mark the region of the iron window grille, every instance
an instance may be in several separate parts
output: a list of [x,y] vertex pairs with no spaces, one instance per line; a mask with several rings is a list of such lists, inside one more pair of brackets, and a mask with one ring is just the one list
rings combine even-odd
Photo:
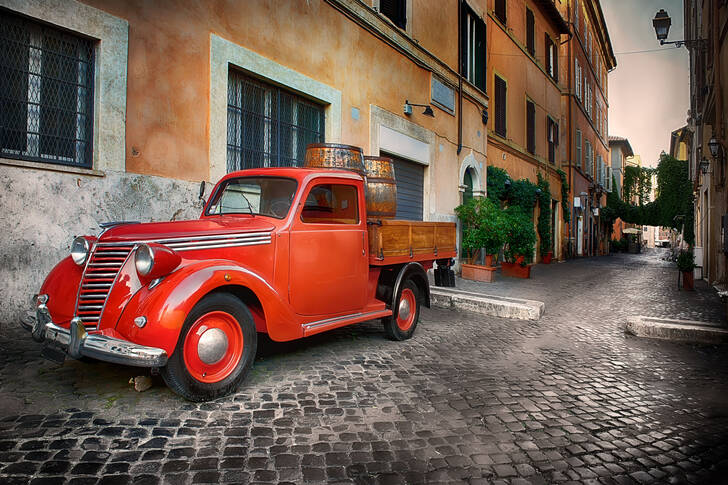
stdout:
[[88,168],[92,166],[94,58],[94,41],[0,9],[0,95],[0,157]]
[[253,78],[231,68],[229,72],[228,87],[227,155],[227,172],[244,169],[263,167],[284,167],[301,166],[304,160],[307,144],[324,142],[325,122],[324,107],[300,96]]

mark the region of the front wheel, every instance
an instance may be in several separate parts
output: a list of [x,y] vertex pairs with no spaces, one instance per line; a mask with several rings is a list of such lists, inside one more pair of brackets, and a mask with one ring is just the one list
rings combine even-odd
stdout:
[[418,323],[419,318],[421,298],[419,289],[411,280],[407,280],[403,285],[400,291],[391,317],[387,317],[383,319],[384,329],[389,339],[400,341],[411,338],[414,333]]
[[257,347],[257,334],[253,319],[247,307],[235,296],[225,293],[215,293],[205,297],[197,303],[187,317],[181,330],[175,350],[161,374],[166,383],[172,390],[190,401],[207,401],[235,391],[253,364]]

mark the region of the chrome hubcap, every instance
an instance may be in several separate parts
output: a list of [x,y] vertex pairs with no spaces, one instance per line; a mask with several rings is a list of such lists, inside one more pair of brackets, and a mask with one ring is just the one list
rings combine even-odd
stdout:
[[220,361],[226,353],[228,348],[228,340],[224,331],[218,328],[212,328],[205,331],[200,337],[198,343],[198,355],[200,360],[207,365],[211,365]]
[[409,317],[410,313],[410,305],[408,300],[404,298],[400,300],[398,311],[398,316],[403,319],[407,319]]

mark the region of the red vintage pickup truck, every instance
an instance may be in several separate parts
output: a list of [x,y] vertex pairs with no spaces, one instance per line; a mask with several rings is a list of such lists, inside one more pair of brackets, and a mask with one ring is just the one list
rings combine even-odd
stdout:
[[258,332],[267,333],[274,341],[289,341],[358,322],[381,318],[387,335],[396,341],[410,338],[416,329],[421,305],[429,306],[429,286],[426,271],[435,263],[448,266],[455,254],[455,224],[367,219],[364,178],[356,173],[336,169],[269,168],[239,171],[225,176],[215,187],[198,221],[106,224],[100,236],[81,236],[72,241],[71,255],[59,263],[47,277],[35,299],[36,321],[25,325],[36,340],[45,342],[44,356],[62,362],[65,357],[88,358],[158,370],[170,388],[191,401],[208,400],[235,390],[254,362]]

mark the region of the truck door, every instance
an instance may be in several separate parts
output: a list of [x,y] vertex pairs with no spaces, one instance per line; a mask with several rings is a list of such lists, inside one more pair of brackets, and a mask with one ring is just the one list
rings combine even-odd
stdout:
[[314,182],[308,187],[291,227],[289,299],[296,312],[301,315],[330,315],[342,313],[356,313],[363,308],[366,297],[368,273],[366,220],[360,210],[364,203],[364,197],[360,187],[352,183],[322,179]]

